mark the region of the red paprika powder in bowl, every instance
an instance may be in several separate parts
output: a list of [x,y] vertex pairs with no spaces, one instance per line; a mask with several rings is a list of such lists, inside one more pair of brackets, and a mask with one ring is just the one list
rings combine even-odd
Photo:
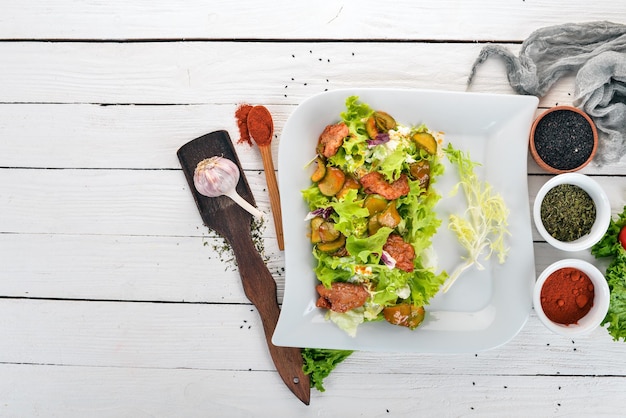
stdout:
[[539,318],[546,327],[556,333],[567,336],[585,335],[599,326],[608,311],[610,294],[608,285],[604,276],[596,267],[588,262],[577,259],[565,259],[553,263],[542,272],[535,285],[533,297],[534,307]]

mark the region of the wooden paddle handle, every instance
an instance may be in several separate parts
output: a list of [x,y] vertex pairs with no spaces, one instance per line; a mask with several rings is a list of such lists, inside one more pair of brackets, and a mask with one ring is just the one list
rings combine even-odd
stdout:
[[259,146],[263,162],[270,200],[271,207],[277,236],[278,246],[281,251],[284,250],[284,237],[282,221],[282,216],[279,191],[277,182],[271,153],[271,149],[269,145]]
[[256,249],[251,239],[243,239],[243,238],[231,241],[237,262],[245,294],[257,309],[261,318],[268,347],[277,370],[284,382],[295,395],[303,402],[308,405],[310,400],[310,385],[309,376],[304,373],[302,353],[300,348],[275,346],[271,340],[278,321],[280,310],[277,299],[277,286],[265,263]]

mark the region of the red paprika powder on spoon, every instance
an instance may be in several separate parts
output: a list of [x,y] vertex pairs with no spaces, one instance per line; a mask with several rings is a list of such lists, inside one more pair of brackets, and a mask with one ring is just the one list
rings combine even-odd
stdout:
[[593,305],[594,295],[594,287],[589,277],[582,271],[575,268],[567,267],[555,271],[547,278],[541,290],[541,305],[544,312],[549,319],[554,322],[565,325],[575,324],[588,313]]

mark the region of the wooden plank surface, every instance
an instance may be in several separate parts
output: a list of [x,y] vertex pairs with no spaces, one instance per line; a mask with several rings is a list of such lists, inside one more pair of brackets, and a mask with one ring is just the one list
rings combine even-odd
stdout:
[[[263,339],[263,328],[253,306],[242,304],[132,302],[5,299],[0,302],[1,324],[11,338],[5,338],[0,343],[2,363],[46,364],[64,366],[84,366],[171,369],[189,368],[193,369],[273,371],[273,366]],[[588,336],[565,338],[553,334],[542,325],[532,312],[529,321],[519,334],[506,344],[493,350],[462,354],[420,354],[385,352],[359,352],[347,359],[342,367],[344,372],[358,375],[406,373],[419,375],[438,374],[452,378],[456,375],[571,375],[626,376],[626,359],[623,355],[623,344],[614,344],[604,329],[598,329]]]
[[[448,417],[468,416],[501,417],[505,410],[508,416],[591,416],[618,417],[620,412],[613,405],[623,395],[622,377],[528,376],[459,376],[453,379],[436,375],[416,375],[409,373],[381,374],[372,379],[372,375],[358,376],[345,372],[346,366],[336,371],[325,393],[314,392],[308,408],[280,390],[282,383],[273,372],[224,371],[193,369],[163,370],[159,369],[82,367],[60,367],[41,365],[0,365],[2,375],[22,375],[18,381],[0,380],[0,393],[5,394],[0,410],[8,416],[37,416],[64,417],[88,414],[95,417],[126,417],[130,418],[162,416],[204,417],[211,416],[245,417],[258,416],[259,410],[273,417],[308,417],[352,415],[381,417],[413,415],[418,411],[438,411],[437,416]],[[363,391],[376,392],[376,397],[363,397]],[[354,386],[355,378],[362,378],[361,384]],[[511,409],[511,405],[521,405],[517,411]],[[85,406],[84,399],[90,399],[89,406]]]
[[28,0],[24,2],[10,2],[4,5],[0,37],[8,39],[163,39],[203,38],[215,39],[267,39],[271,40],[292,39],[398,39],[515,41],[526,38],[533,30],[545,26],[567,22],[606,20],[624,21],[625,11],[619,1],[598,0],[591,3],[580,1],[558,2],[521,0],[513,2],[504,2],[497,0],[483,0],[478,3],[455,0],[441,0],[434,3],[427,0],[399,0],[390,5],[385,2],[344,1],[340,3],[330,0],[311,2],[296,2],[280,0],[267,4],[246,0],[240,2],[191,0],[136,2],[120,0],[88,2],[77,0]]
[[[298,105],[314,94],[345,87],[398,87],[466,91],[468,71],[482,47],[493,40],[519,53],[521,42],[537,28],[574,21],[609,20],[626,23],[626,10],[620,2],[543,1],[398,1],[392,6],[384,2],[278,2],[175,1],[129,2],[125,1],[29,0],[4,4],[0,24],[0,210],[0,416],[106,417],[179,416],[459,416],[620,416],[626,383],[625,344],[613,341],[604,329],[574,340],[553,335],[541,325],[533,311],[521,332],[507,344],[486,352],[453,355],[356,352],[326,380],[326,393],[314,391],[310,407],[300,404],[280,382],[267,352],[258,315],[243,294],[236,267],[222,240],[202,225],[174,152],[187,141],[214,130],[226,129],[238,140],[234,112],[241,103],[265,104],[273,114],[277,136],[271,146],[276,159],[283,125]],[[604,166],[591,165],[582,171],[603,184],[615,214],[626,205],[625,162]],[[269,214],[269,203],[259,150],[240,143],[236,148],[259,208]],[[271,219],[255,231],[282,301],[284,285],[284,254],[277,249]],[[494,58],[481,66],[469,91],[512,95],[502,61]],[[556,251],[541,240],[533,227],[536,272],[558,259],[574,255],[605,267],[587,252],[571,254]],[[574,94],[573,76],[560,80],[541,101],[537,113],[555,104],[570,104]],[[529,203],[548,178],[529,157]]]
[[[2,152],[0,156],[0,167],[31,168],[116,169],[180,169],[175,152],[184,143],[211,131],[223,129],[228,131],[245,170],[250,172],[263,170],[260,152],[254,147],[238,142],[240,138],[236,122],[235,113],[240,103],[234,102],[229,104],[163,105],[139,106],[120,105],[31,103],[15,104],[0,104],[0,114],[4,115],[3,122]],[[274,160],[278,162],[278,150],[283,126],[297,105],[267,105],[271,111],[275,126],[275,137],[271,143]],[[623,163],[599,166],[593,162],[581,172],[592,175],[607,174],[626,175],[626,167]],[[528,172],[532,174],[546,174],[528,155]],[[556,102],[572,104],[567,93],[553,96]],[[486,88],[478,92],[494,92]],[[540,114],[545,108],[539,108],[536,113]],[[251,99],[243,102],[257,103]]]

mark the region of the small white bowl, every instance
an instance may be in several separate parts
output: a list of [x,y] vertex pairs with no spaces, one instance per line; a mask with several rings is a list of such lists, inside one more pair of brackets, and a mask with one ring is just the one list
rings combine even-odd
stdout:
[[[533,216],[535,225],[539,233],[548,243],[558,249],[565,251],[579,251],[588,249],[599,241],[603,237],[607,230],[611,219],[611,208],[610,203],[606,194],[600,185],[593,179],[585,175],[578,173],[567,173],[557,175],[544,184],[540,189],[536,197],[533,208]],[[561,184],[569,184],[577,186],[581,188],[588,193],[595,203],[596,213],[596,218],[590,232],[574,241],[566,242],[557,240],[548,233],[541,220],[541,205],[548,191]]]
[[[592,264],[583,260],[575,259],[563,259],[552,264],[543,271],[537,280],[534,288],[533,297],[533,302],[535,311],[542,323],[550,330],[558,334],[566,336],[580,336],[589,333],[599,326],[606,315],[609,307],[610,293],[607,282],[603,274]],[[568,266],[582,271],[587,274],[594,286],[594,296],[593,305],[588,313],[575,324],[565,325],[553,322],[546,315],[543,310],[541,303],[541,290],[547,278],[554,272],[562,268],[567,268]]]

